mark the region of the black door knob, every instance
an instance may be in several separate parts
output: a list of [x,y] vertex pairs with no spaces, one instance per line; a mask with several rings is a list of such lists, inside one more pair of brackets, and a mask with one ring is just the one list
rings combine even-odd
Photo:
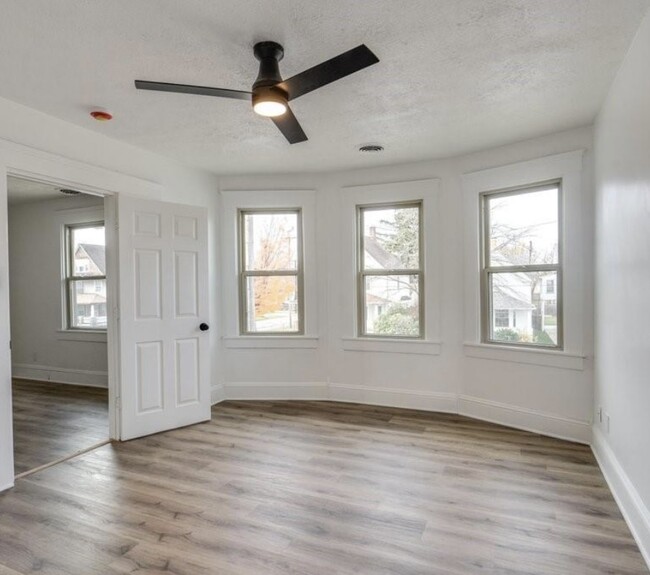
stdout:
[[206,323],[202,323],[199,325],[199,329],[202,331],[208,331],[209,329],[209,325]]

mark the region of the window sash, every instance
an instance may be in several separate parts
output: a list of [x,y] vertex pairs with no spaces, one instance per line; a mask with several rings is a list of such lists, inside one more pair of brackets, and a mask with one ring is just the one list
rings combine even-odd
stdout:
[[[262,208],[260,209],[238,209],[237,228],[239,255],[239,320],[240,336],[297,336],[304,335],[304,329],[305,323],[303,245],[302,208]],[[296,269],[290,270],[246,270],[246,247],[245,216],[259,214],[296,214]],[[277,277],[296,277],[296,294],[298,301],[298,329],[290,331],[255,331],[249,329],[247,279],[254,277]]]
[[[563,306],[563,217],[562,184],[561,180],[549,180],[551,181],[503,190],[480,193],[479,208],[480,212],[481,270],[480,278],[481,334],[482,342],[494,345],[505,345],[525,348],[562,350],[564,345]],[[491,266],[491,248],[489,205],[490,200],[501,197],[531,193],[546,190],[557,187],[558,217],[557,227],[558,255],[557,262],[552,264],[533,264],[506,266]],[[500,273],[556,273],[556,281],[555,285],[557,314],[557,345],[547,345],[522,342],[505,342],[494,339],[492,288],[491,276]],[[540,285],[540,296],[544,290]]]
[[[414,201],[410,200],[402,202],[391,202],[357,205],[357,215],[356,219],[357,225],[357,327],[358,337],[382,339],[399,339],[410,340],[425,339],[425,325],[424,284],[425,280],[424,275],[423,204],[422,200]],[[364,233],[365,227],[364,216],[367,211],[375,211],[389,209],[403,209],[406,208],[418,208],[418,267],[407,269],[365,269],[365,242]],[[367,332],[366,278],[373,276],[418,276],[418,320],[419,334],[414,336],[407,335],[373,334]]]
[[74,270],[74,246],[73,235],[75,230],[101,227],[105,229],[105,221],[96,221],[94,222],[86,222],[78,224],[67,224],[65,227],[65,276],[64,280],[65,288],[65,307],[66,329],[80,331],[106,331],[106,327],[79,327],[74,325],[73,312],[73,287],[76,282],[85,281],[107,280],[106,275],[89,275],[85,276],[75,275]]

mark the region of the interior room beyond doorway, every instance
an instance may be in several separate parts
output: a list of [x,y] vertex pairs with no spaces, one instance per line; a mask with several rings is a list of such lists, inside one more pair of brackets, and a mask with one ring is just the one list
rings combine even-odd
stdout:
[[107,307],[107,272],[103,198],[54,185],[9,176],[8,181],[8,198],[10,301],[12,354],[12,392],[15,474],[19,475],[52,463],[109,440],[108,410]]

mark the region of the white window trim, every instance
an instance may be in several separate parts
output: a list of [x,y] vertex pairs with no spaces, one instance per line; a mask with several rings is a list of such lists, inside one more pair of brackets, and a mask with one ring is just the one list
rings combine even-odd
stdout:
[[[341,275],[341,324],[342,328],[341,347],[347,351],[370,351],[435,355],[440,354],[440,306],[442,269],[441,247],[442,243],[439,201],[440,179],[435,179],[346,187],[342,188],[340,221],[342,242]],[[358,336],[357,259],[357,205],[388,204],[411,201],[422,201],[422,230],[424,289],[422,299],[426,302],[424,324],[424,338],[379,338]]]
[[[221,279],[222,292],[223,326],[223,340],[225,348],[316,348],[318,340],[318,313],[315,220],[316,208],[316,195],[314,190],[222,190],[220,194],[221,204],[221,252],[223,275]],[[239,210],[287,209],[294,210],[298,208],[302,211],[303,241],[303,284],[304,304],[303,333],[280,335],[240,334],[239,315],[240,306],[238,249],[239,245],[238,230]]]
[[60,251],[61,255],[60,262],[61,281],[60,300],[60,328],[56,330],[56,339],[63,341],[73,341],[107,343],[107,329],[99,329],[68,328],[66,281],[67,265],[67,226],[82,225],[103,221],[106,228],[105,210],[103,206],[80,206],[73,208],[61,208],[56,210],[60,215]]
[[[584,356],[583,261],[583,232],[582,171],[584,149],[513,164],[469,173],[462,176],[465,250],[465,355],[479,358],[575,369],[584,369]],[[562,200],[563,276],[564,350],[525,348],[481,342],[480,308],[480,194],[494,190],[523,187],[536,183],[562,179]]]
[[102,280],[107,283],[107,276],[91,276],[88,280],[81,276],[75,276],[72,271],[73,262],[72,245],[72,236],[73,230],[94,227],[101,227],[105,229],[105,221],[103,219],[95,221],[87,221],[64,224],[63,254],[62,258],[63,262],[64,277],[63,281],[64,287],[64,327],[63,331],[70,333],[83,332],[90,334],[97,333],[106,333],[108,328],[76,327],[72,326],[72,294],[71,287],[73,282],[78,281],[93,281]]
[[[559,249],[557,262],[551,265],[546,273],[555,273],[557,279],[561,281],[564,267],[563,262],[564,254],[562,181],[556,180],[547,184],[539,183],[516,189],[504,190],[495,190],[482,194],[479,201],[481,224],[481,251],[482,259],[488,260],[491,254],[488,224],[489,204],[492,198],[497,197],[522,195],[546,188],[557,188],[558,224],[558,243]],[[500,273],[505,273],[500,266],[491,266],[488,261],[482,261],[481,274],[484,283],[481,287],[482,304],[486,307],[481,309],[483,326],[481,330],[482,342],[493,345],[511,345],[518,348],[547,349],[562,350],[564,346],[563,319],[563,300],[560,296],[557,317],[557,344],[545,346],[533,343],[508,343],[498,341],[494,336],[494,326],[496,326],[496,316],[489,303],[491,298],[489,282],[490,276]],[[520,267],[536,271],[540,271],[537,264],[529,264]],[[511,327],[510,317],[515,313],[509,315],[507,328]],[[540,297],[543,296],[542,285],[540,285]]]

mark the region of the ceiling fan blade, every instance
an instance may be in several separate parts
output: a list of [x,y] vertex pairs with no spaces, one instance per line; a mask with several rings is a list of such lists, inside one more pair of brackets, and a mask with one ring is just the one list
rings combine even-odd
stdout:
[[281,116],[272,117],[271,119],[288,141],[290,144],[294,144],[302,142],[308,139],[298,121],[289,107],[287,105],[287,111]]
[[277,84],[288,93],[288,99],[291,100],[379,62],[378,57],[363,44]]
[[160,82],[155,82],[139,80],[135,80],[135,86],[137,89],[158,91],[201,95],[230,98],[250,101],[251,97],[251,92],[199,86]]

